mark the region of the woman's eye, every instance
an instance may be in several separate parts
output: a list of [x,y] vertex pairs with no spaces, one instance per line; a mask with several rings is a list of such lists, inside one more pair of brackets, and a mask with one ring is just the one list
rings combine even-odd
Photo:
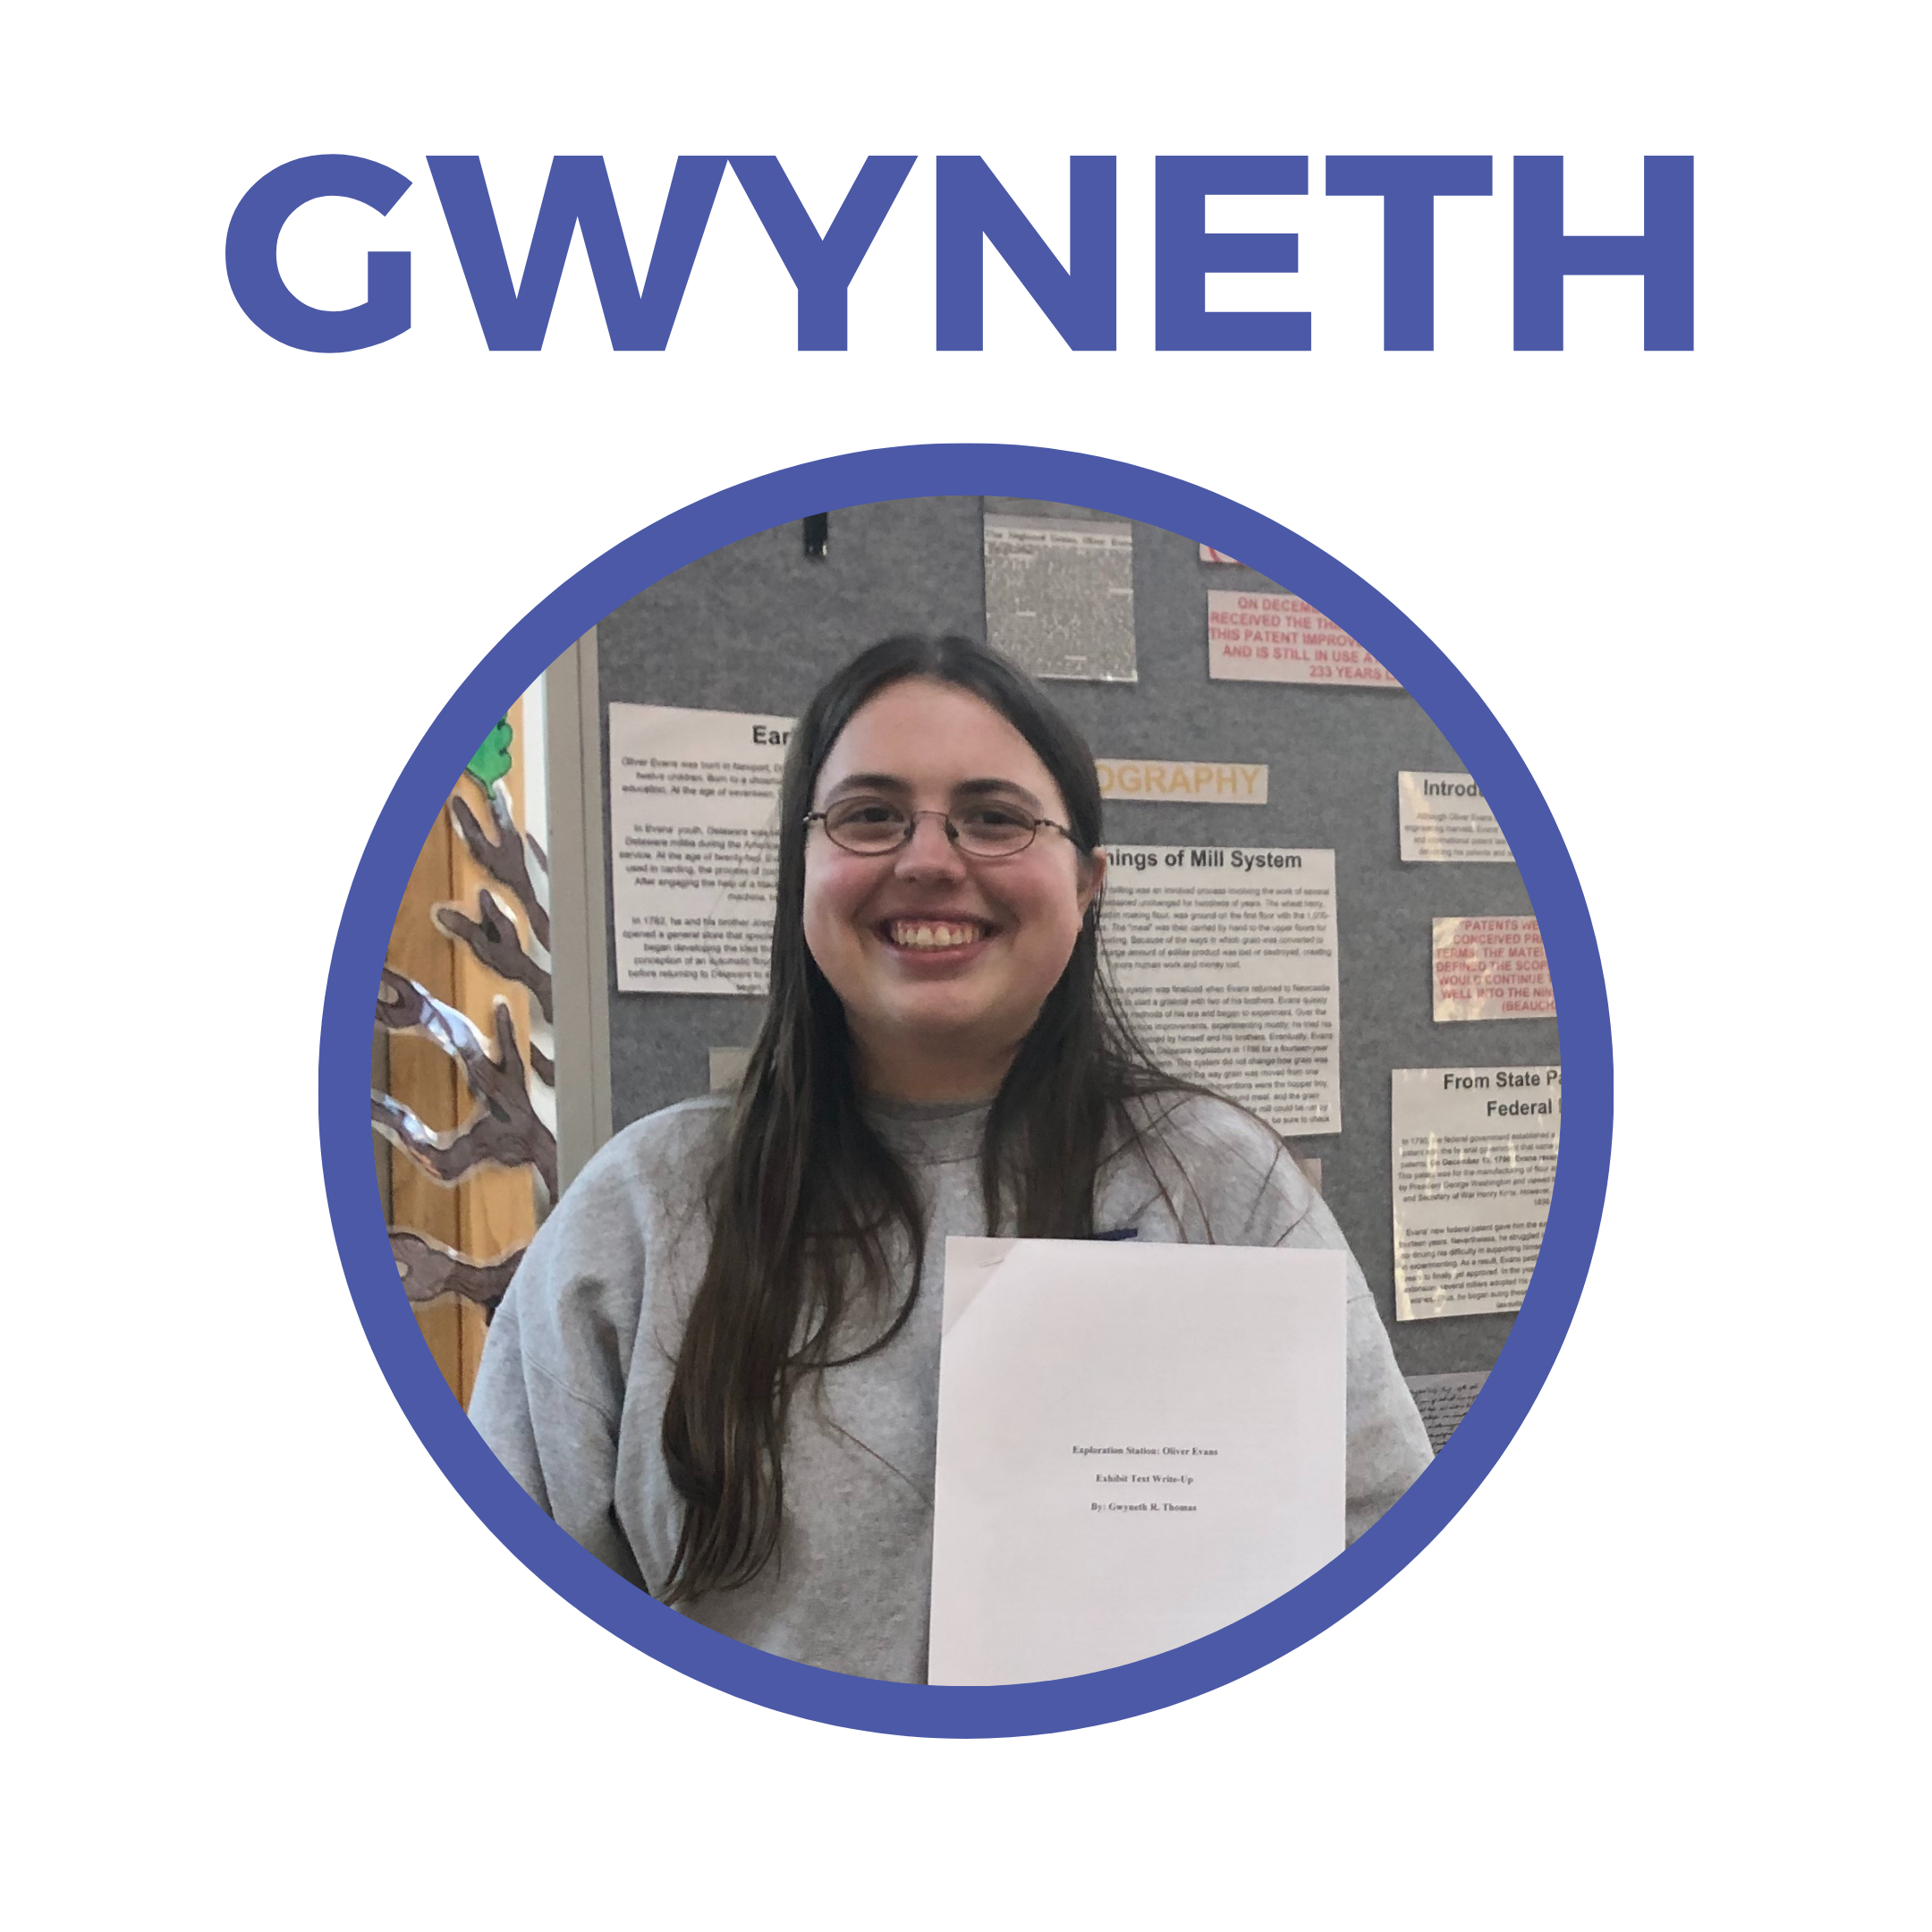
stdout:
[[894,808],[885,803],[857,802],[842,809],[837,815],[841,824],[877,826],[898,822],[903,816]]
[[1003,808],[987,806],[978,808],[965,815],[962,822],[966,827],[990,830],[1005,830],[1025,826],[1029,821],[1019,812]]

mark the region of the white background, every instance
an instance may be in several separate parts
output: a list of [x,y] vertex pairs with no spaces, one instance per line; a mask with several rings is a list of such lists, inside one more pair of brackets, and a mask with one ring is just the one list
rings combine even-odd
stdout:
[[[1903,564],[1920,546],[1916,203],[1905,193],[1906,9],[1394,4],[1370,9],[411,6],[101,8],[18,30],[9,114],[15,1147],[9,1444],[17,1892],[43,1925],[711,1924],[1222,1926],[1264,1911],[1318,1925],[1900,1922],[1911,1580],[1923,1357],[1895,1208],[1923,1192],[1901,1155],[1921,956],[1904,945],[1900,765],[1917,757],[1922,621]],[[326,957],[366,830],[425,724],[482,651],[565,575],[665,511],[777,465],[885,443],[1023,440],[1145,463],[1255,504],[1344,560],[1416,618],[1482,691],[1541,781],[1592,902],[1617,1027],[1618,1150],[1601,1248],[1567,1351],[1504,1462],[1438,1541],[1375,1599],[1300,1653],[1196,1703],[1091,1733],[972,1744],[848,1734],[735,1702],[631,1653],[525,1573],[450,1491],[386,1394],[343,1286],[318,1180],[312,1059]],[[848,355],[798,355],[789,281],[728,179],[667,354],[613,356],[579,258],[541,355],[486,353],[440,226],[424,154],[481,153],[506,233],[526,237],[551,154],[606,154],[640,261],[677,152],[775,151],[823,223],[868,151],[923,157],[857,281]],[[1377,203],[1287,202],[1306,267],[1279,305],[1314,312],[1307,356],[1151,353],[1152,155],[1331,152],[1492,153],[1497,196],[1440,205],[1436,352],[1383,353]],[[1121,156],[1121,351],[1074,357],[993,263],[984,355],[931,351],[931,156],[979,152],[1058,246],[1070,153]],[[1565,353],[1509,349],[1509,156],[1565,154],[1572,232],[1635,230],[1645,152],[1698,157],[1698,351],[1642,354],[1635,282],[1572,284]],[[328,149],[369,155],[417,182],[386,222],[343,204],[297,217],[283,260],[310,301],[358,301],[363,249],[415,250],[416,328],[365,354],[304,356],[258,334],[227,295],[221,242],[235,199],[273,165]]]

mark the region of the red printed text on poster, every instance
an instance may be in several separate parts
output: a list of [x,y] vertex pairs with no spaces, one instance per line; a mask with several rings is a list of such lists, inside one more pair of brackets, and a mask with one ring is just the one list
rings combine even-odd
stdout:
[[1554,993],[1537,919],[1530,916],[1441,918],[1433,921],[1434,1020],[1440,1021],[1555,1017]]
[[1354,640],[1301,597],[1288,593],[1209,591],[1208,623],[1210,677],[1214,678],[1320,684],[1357,689],[1402,689],[1397,679]]

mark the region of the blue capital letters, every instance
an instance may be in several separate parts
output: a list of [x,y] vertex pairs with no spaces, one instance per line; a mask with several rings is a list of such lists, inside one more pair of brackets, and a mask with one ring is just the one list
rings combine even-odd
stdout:
[[553,158],[520,284],[513,283],[479,159],[473,156],[435,156],[427,158],[487,344],[493,351],[541,350],[573,234],[580,230],[612,346],[616,351],[662,351],[666,345],[725,166],[724,157],[679,157],[642,288],[638,285],[604,159],[598,156],[560,156]]
[[821,237],[776,157],[733,156],[729,163],[798,290],[797,347],[801,351],[847,349],[847,293],[852,280],[916,160],[916,157],[869,157],[827,231]]
[[1166,157],[1156,158],[1156,242],[1155,289],[1157,350],[1309,350],[1311,319],[1307,312],[1208,311],[1205,276],[1209,272],[1294,273],[1298,268],[1298,237],[1292,233],[1210,233],[1206,231],[1205,199],[1210,195],[1268,195],[1308,193],[1307,157]]
[[267,335],[288,346],[318,353],[344,352],[375,345],[405,333],[411,326],[411,269],[408,251],[371,251],[367,258],[366,301],[338,310],[317,309],[300,301],[283,281],[275,257],[280,235],[292,213],[309,201],[332,197],[356,200],[385,216],[411,184],[408,177],[375,161],[350,155],[323,154],[292,160],[272,170],[247,190],[233,214],[225,239],[225,268],[232,292],[245,315]]
[[1079,156],[1069,158],[1069,249],[1064,269],[980,156],[940,156],[936,162],[936,346],[940,351],[983,349],[984,243],[989,241],[1071,349],[1113,351],[1116,337],[1116,238],[1115,162],[1112,156]]
[[1489,157],[1404,156],[1330,156],[1325,168],[1325,192],[1330,196],[1380,196],[1384,203],[1384,350],[1432,350],[1434,346],[1434,199],[1441,195],[1488,196],[1493,192],[1492,162]]
[[1571,236],[1563,232],[1563,158],[1559,156],[1516,157],[1514,164],[1514,346],[1517,351],[1563,349],[1564,277],[1571,275],[1640,275],[1644,280],[1644,349],[1688,351],[1693,347],[1693,157],[1646,157],[1644,165],[1644,233],[1636,236]]

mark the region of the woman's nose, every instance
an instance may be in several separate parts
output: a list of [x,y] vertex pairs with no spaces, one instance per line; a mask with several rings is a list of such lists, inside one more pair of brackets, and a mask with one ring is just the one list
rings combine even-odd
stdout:
[[945,817],[936,812],[922,812],[914,818],[911,835],[900,850],[896,869],[904,876],[929,876],[935,873],[962,874],[964,869],[956,846],[950,836]]

